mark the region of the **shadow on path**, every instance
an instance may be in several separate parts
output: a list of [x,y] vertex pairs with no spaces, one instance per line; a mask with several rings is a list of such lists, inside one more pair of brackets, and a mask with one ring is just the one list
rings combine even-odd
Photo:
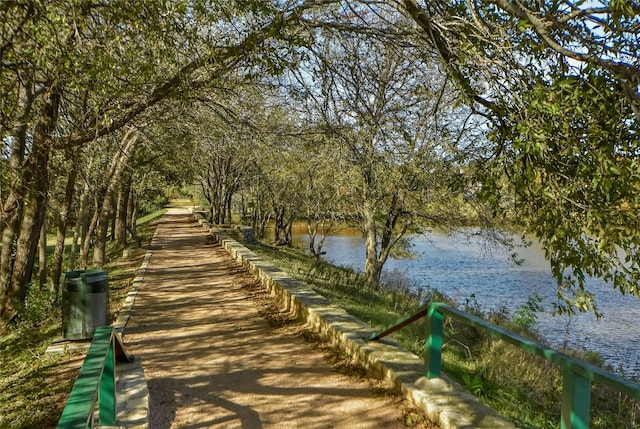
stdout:
[[320,352],[312,349],[304,340],[282,330],[274,330],[258,313],[245,287],[255,280],[240,269],[219,247],[207,244],[207,233],[192,221],[185,209],[171,208],[162,220],[153,246],[153,254],[126,330],[126,341],[133,354],[142,358],[150,394],[150,429],[227,427],[235,428],[402,428],[401,415],[392,398],[372,396],[368,382],[350,379],[333,371]]

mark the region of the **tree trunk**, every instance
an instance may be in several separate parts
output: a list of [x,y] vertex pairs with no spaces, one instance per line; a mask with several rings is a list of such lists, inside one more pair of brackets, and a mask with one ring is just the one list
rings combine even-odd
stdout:
[[114,241],[115,239],[115,231],[117,214],[116,209],[117,211],[117,204],[113,203],[118,201],[117,200],[115,196],[112,196],[112,201],[111,203],[112,205],[109,217],[110,228],[110,233],[108,237],[109,242],[110,241]]
[[232,221],[232,204],[233,192],[228,190],[225,194],[225,200],[226,216],[224,216],[223,223],[229,222],[230,224]]
[[[21,110],[21,115],[13,125],[13,129],[8,134],[12,135],[11,154],[9,162],[7,174],[12,191],[4,202],[0,208],[0,230],[4,232],[5,225],[14,222],[21,217],[22,201],[25,194],[24,185],[21,175],[27,144],[27,135],[29,126],[28,119],[33,107],[34,97],[31,87],[31,83],[19,79],[19,85],[18,104],[17,109]],[[1,270],[2,277],[3,279],[8,272]],[[8,261],[3,258],[3,264]],[[17,225],[13,229],[15,232]]]
[[[309,254],[319,259],[323,253],[322,249],[328,233],[332,229],[333,223],[324,219],[319,222],[317,218],[313,218],[309,213],[307,216],[307,230],[309,238]],[[318,236],[318,230],[320,226],[320,232],[322,236],[316,245],[316,239]],[[329,222],[329,226],[327,228],[327,222]]]
[[[52,265],[51,270],[51,290],[57,298],[59,289],[62,271],[62,267],[65,248],[65,241],[69,214],[73,200],[74,195],[76,178],[80,163],[76,160],[71,159],[71,152],[68,152],[65,159],[70,165],[67,177],[67,182],[65,186],[65,194],[64,199],[60,208],[60,215],[57,228],[56,240]],[[75,252],[71,252],[74,256],[74,265],[75,263]],[[76,235],[78,228],[75,229],[74,236]]]
[[22,189],[26,190],[23,210],[18,233],[17,245],[13,264],[9,264],[9,276],[1,278],[3,282],[0,288],[0,319],[8,321],[14,318],[18,309],[24,302],[27,286],[32,276],[35,257],[38,245],[38,240],[44,218],[47,196],[49,188],[49,159],[53,149],[52,134],[57,120],[59,95],[57,87],[53,86],[48,93],[48,98],[43,106],[42,119],[36,126],[34,130],[30,154],[24,166],[23,181]]
[[1,276],[0,281],[0,320],[10,320],[15,315],[10,313],[12,312],[11,295],[9,288],[13,263],[17,244],[17,236],[19,232],[20,220],[22,216],[23,207],[21,203],[20,206],[13,213],[4,226],[2,234],[2,245],[0,269]]
[[95,240],[93,252],[93,266],[97,268],[102,266],[104,264],[106,253],[106,248],[107,234],[113,210],[113,200],[112,195],[106,195],[99,211],[95,237]]
[[[86,269],[88,265],[89,252],[91,245],[91,240],[94,234],[99,219],[100,211],[97,201],[94,201],[93,214],[90,221],[87,222],[86,227],[83,224],[81,250],[80,254],[81,258],[80,269]],[[88,212],[86,215],[88,220]]]
[[126,174],[121,187],[118,193],[116,212],[115,233],[115,238],[116,246],[120,247],[127,245],[127,235],[128,207],[130,198],[131,182],[132,179],[131,174]]
[[[73,271],[76,267],[76,254],[79,253],[80,259],[80,268],[86,268],[88,256],[88,248],[85,249],[85,243],[88,247],[90,238],[90,231],[93,220],[90,217],[90,213],[93,208],[90,201],[91,195],[91,185],[86,181],[80,201],[77,217],[76,231],[74,233],[74,244],[72,248],[72,257],[70,258],[69,269]],[[79,252],[76,251],[76,242],[79,238],[80,243],[79,246]]]
[[365,277],[367,285],[372,288],[377,288],[379,284],[381,274],[382,266],[379,261],[377,251],[377,233],[373,209],[369,203],[365,203],[363,210],[363,231],[365,238]]
[[11,148],[11,154],[7,173],[10,180],[11,191],[1,208],[0,231],[2,231],[2,248],[0,254],[0,320],[8,321],[15,316],[14,307],[12,302],[13,298],[9,287],[19,231],[20,222],[23,210],[23,198],[25,194],[25,183],[22,176],[22,170],[26,148],[28,124],[27,120],[33,105],[34,97],[29,84],[20,81],[19,100],[22,115],[14,125],[14,133]]
[[141,240],[137,234],[137,206],[136,201],[134,197],[134,192],[130,191],[129,196],[129,202],[127,205],[127,227],[132,237],[136,242],[139,248],[141,245]]
[[284,245],[288,243],[287,239],[286,228],[287,227],[285,219],[285,208],[281,206],[282,207],[274,207],[275,218],[274,221],[274,242],[275,246]]
[[0,320],[5,321],[11,320],[16,314],[16,306],[14,301],[16,298],[16,293],[10,289],[11,273],[12,267],[17,244],[17,235],[19,231],[20,219],[22,215],[22,204],[17,211],[16,211],[5,226],[2,236],[2,277],[0,280]]
[[307,230],[309,238],[309,242],[308,247],[310,255],[318,258],[320,257],[319,252],[316,251],[315,240],[317,233],[317,223],[313,223],[311,219],[307,216]]
[[109,222],[113,209],[113,200],[116,188],[119,184],[124,172],[132,158],[136,149],[138,140],[138,130],[134,127],[130,127],[125,133],[121,142],[119,153],[111,167],[111,172],[105,194],[102,202],[99,202],[98,209],[99,213],[98,228],[94,247],[93,264],[96,267],[100,267],[105,263],[106,243],[106,239]]
[[45,208],[44,219],[42,223],[39,240],[38,261],[38,271],[39,283],[40,289],[45,289],[47,285],[47,255],[46,251],[47,243],[47,233],[46,210],[46,206]]

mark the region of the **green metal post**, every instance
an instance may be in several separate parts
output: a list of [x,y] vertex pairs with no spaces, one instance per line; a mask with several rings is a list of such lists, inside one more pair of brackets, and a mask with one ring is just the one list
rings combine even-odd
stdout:
[[565,367],[563,375],[563,394],[561,412],[561,429],[589,429],[589,424],[591,383],[589,379],[581,375],[574,372],[571,367]]
[[442,352],[443,336],[444,318],[443,314],[435,308],[431,307],[428,312],[427,337],[425,344],[425,366],[427,370],[426,377],[430,379],[440,377],[442,362]]
[[109,347],[105,361],[104,368],[100,382],[99,391],[99,417],[101,426],[116,426],[116,397],[115,374],[115,340],[112,333],[109,343]]

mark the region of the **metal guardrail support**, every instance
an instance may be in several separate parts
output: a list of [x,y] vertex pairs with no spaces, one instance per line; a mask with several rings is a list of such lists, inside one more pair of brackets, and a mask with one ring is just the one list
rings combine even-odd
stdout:
[[67,429],[90,428],[95,427],[95,408],[98,407],[98,423],[103,426],[116,426],[116,400],[115,363],[117,358],[122,358],[127,361],[131,360],[124,349],[112,326],[103,326],[96,328],[91,344],[65,407],[57,425],[57,429]]
[[425,344],[425,366],[427,370],[426,377],[429,378],[433,378],[440,377],[440,375],[442,364],[442,351],[444,331],[444,317],[442,313],[433,308],[429,308],[428,314],[427,337]]
[[603,384],[636,399],[640,400],[640,384],[611,373],[586,362],[582,361],[500,327],[471,314],[462,311],[443,303],[433,302],[408,317],[404,317],[377,334],[372,335],[368,340],[373,341],[378,340],[423,317],[428,317],[424,356],[427,379],[440,377],[442,364],[442,350],[444,330],[444,314],[450,316],[482,330],[497,338],[508,342],[532,354],[539,356],[560,366],[563,371],[563,391],[561,409],[561,429],[589,429],[591,382]]

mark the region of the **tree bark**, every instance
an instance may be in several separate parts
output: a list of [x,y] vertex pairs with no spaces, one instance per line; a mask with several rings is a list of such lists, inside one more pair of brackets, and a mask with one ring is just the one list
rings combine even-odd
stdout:
[[114,241],[115,239],[115,232],[117,213],[117,200],[115,194],[114,196],[113,194],[111,203],[112,205],[110,215],[109,213],[110,232],[108,236],[108,241]]
[[96,197],[94,201],[94,205],[92,206],[93,214],[89,221],[89,215],[90,209],[87,208],[86,218],[87,222],[83,225],[81,242],[80,257],[81,255],[80,269],[86,269],[88,265],[89,253],[91,245],[91,240],[98,222],[100,212],[98,204],[98,197]]
[[59,290],[65,246],[65,241],[69,214],[73,201],[75,190],[76,179],[80,163],[76,160],[71,160],[71,154],[69,151],[65,159],[70,165],[67,177],[67,181],[65,187],[65,194],[64,199],[60,208],[60,215],[57,228],[56,240],[52,265],[51,270],[51,291],[57,296]]
[[36,126],[33,133],[30,154],[24,166],[22,180],[21,189],[25,191],[24,206],[17,233],[17,245],[13,262],[7,261],[3,268],[7,269],[7,276],[3,276],[0,288],[0,319],[8,321],[14,318],[19,308],[24,302],[27,286],[32,276],[35,257],[38,246],[38,240],[44,219],[47,195],[49,188],[49,161],[53,146],[52,134],[56,124],[58,116],[59,90],[52,82],[42,108],[41,120]]
[[131,190],[129,193],[129,201],[127,205],[127,227],[132,237],[136,242],[139,248],[141,245],[141,240],[137,234],[137,206],[134,194]]
[[116,189],[119,184],[124,172],[133,156],[138,143],[138,130],[134,127],[130,127],[125,133],[122,139],[119,152],[112,165],[108,183],[104,197],[98,208],[98,225],[93,256],[93,266],[100,267],[105,263],[106,245],[106,240],[110,217],[113,211],[113,201]]
[[[90,200],[91,194],[91,187],[88,181],[85,184],[76,216],[77,220],[76,229],[74,232],[74,240],[72,246],[72,251],[70,256],[69,267],[70,271],[76,269],[76,262],[78,253],[80,255],[80,267],[86,267],[88,250],[85,253],[85,241],[88,237],[91,224],[90,216],[90,212],[92,208]],[[79,247],[77,244],[79,239]]]
[[20,118],[14,125],[14,133],[11,148],[11,155],[9,161],[8,175],[11,183],[11,190],[1,209],[0,229],[2,233],[2,248],[0,254],[0,320],[7,320],[13,317],[10,291],[9,286],[19,230],[20,220],[22,216],[25,183],[22,176],[22,170],[26,149],[28,121],[33,105],[34,97],[29,84],[19,80],[19,108],[22,112]]
[[120,247],[127,244],[127,239],[128,207],[130,199],[130,195],[132,175],[130,174],[130,170],[127,170],[127,173],[123,179],[122,185],[119,189],[116,209],[115,232],[115,238],[116,246]]
[[290,244],[291,240],[290,234],[289,221],[286,216],[286,208],[283,206],[278,207],[274,204],[275,221],[274,236],[275,245],[286,245]]
[[382,266],[378,258],[377,249],[377,232],[374,215],[374,211],[369,202],[365,202],[363,209],[363,230],[365,238],[365,277],[367,285],[372,288],[377,288],[380,281]]
[[97,209],[99,213],[97,222],[95,240],[93,252],[93,266],[97,268],[102,266],[104,264],[106,253],[106,248],[107,234],[109,227],[111,217],[113,213],[113,195],[108,192],[105,196],[101,208]]
[[39,283],[40,289],[45,289],[47,285],[47,255],[46,251],[47,243],[47,233],[46,210],[46,205],[45,207],[44,218],[42,223],[39,240],[38,259],[38,273]]

